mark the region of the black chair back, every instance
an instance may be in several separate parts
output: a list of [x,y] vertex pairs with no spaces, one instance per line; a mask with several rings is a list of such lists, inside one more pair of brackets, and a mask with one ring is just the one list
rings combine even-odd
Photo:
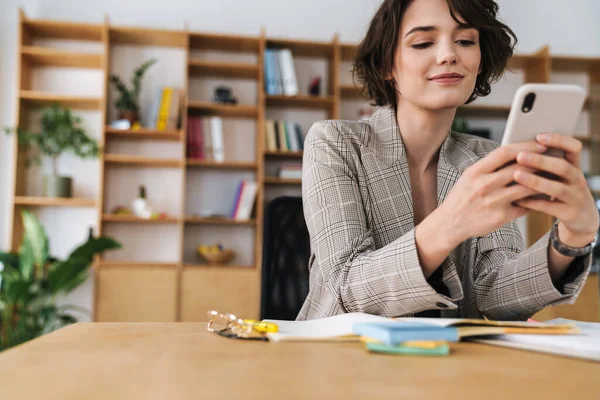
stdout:
[[310,240],[304,217],[301,197],[277,197],[269,203],[265,212],[262,265],[261,306],[261,319],[295,320],[309,291],[309,282],[308,263],[310,255]]

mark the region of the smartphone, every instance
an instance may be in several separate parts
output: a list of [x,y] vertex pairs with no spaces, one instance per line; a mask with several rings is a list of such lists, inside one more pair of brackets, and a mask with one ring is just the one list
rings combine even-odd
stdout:
[[[518,89],[514,96],[501,145],[531,141],[535,141],[538,133],[556,133],[573,137],[585,101],[588,93],[580,86],[564,84],[525,84]],[[549,148],[544,154],[549,156],[564,157],[564,151],[557,149]],[[537,175],[554,180],[559,180],[559,177],[549,172],[541,171]],[[545,194],[531,196],[538,199],[549,199]]]
[[[562,84],[525,84],[517,90],[512,103],[501,145],[522,142],[535,141],[537,134],[546,132],[573,136],[578,121],[588,93],[581,86]],[[562,154],[553,149],[553,156]]]

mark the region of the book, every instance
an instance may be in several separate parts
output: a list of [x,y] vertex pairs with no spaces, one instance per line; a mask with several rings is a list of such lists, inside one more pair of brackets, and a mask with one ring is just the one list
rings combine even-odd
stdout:
[[295,122],[294,125],[294,129],[298,142],[300,152],[301,151],[303,151],[304,147],[304,136],[303,136],[301,127],[299,123]]
[[275,134],[274,120],[266,120],[265,123],[265,145],[267,150],[270,151],[277,151],[278,149]]
[[155,95],[154,95],[152,103],[148,112],[146,118],[144,125],[145,126],[152,129],[156,128],[156,123],[158,114],[162,99],[162,93],[163,91],[161,86],[155,90]]
[[258,182],[244,181],[243,188],[242,186],[239,202],[234,218],[236,220],[249,220],[252,212],[258,189]]
[[188,116],[187,119],[186,145],[186,157],[192,159],[197,158],[197,150],[194,143],[195,135],[195,120],[199,117],[193,116]]
[[178,128],[179,122],[179,108],[181,93],[181,91],[177,89],[172,89],[171,99],[167,116],[166,129],[173,130]]
[[172,88],[168,87],[164,87],[162,92],[162,96],[156,123],[156,129],[161,130],[165,130],[167,126],[167,123],[169,112],[171,102]]
[[[202,127],[200,131],[200,135],[202,136],[201,142],[203,143],[204,151],[204,159],[209,160],[213,160],[214,158],[213,152],[212,137],[210,129],[211,129],[210,124],[210,118],[204,117],[202,120]],[[199,141],[200,143],[200,138]]]
[[245,183],[246,182],[242,181],[238,184],[236,191],[236,193],[232,210],[230,217],[235,219],[235,218],[238,213],[240,203],[241,195]]
[[275,49],[271,49],[271,55],[270,60],[271,66],[270,68],[273,74],[272,80],[273,82],[273,88],[274,92],[270,94],[279,95],[283,94],[283,85],[280,66],[278,58],[279,58],[279,51],[281,50]]
[[353,325],[353,333],[362,337],[368,337],[386,345],[393,346],[406,342],[418,340],[427,341],[446,341],[457,342],[459,339],[458,329],[454,327],[447,327],[421,323],[410,322],[388,321],[390,322],[364,323],[357,323]]
[[282,93],[287,96],[293,96],[298,94],[298,87],[294,65],[292,54],[290,49],[285,48],[278,51],[278,58],[281,75],[282,87]]
[[213,159],[217,162],[224,162],[225,160],[224,150],[223,135],[222,119],[219,117],[210,117],[210,130],[212,142],[212,149]]
[[282,151],[289,151],[289,148],[287,143],[287,139],[284,121],[278,120],[276,122],[278,129],[277,131],[279,136],[279,149]]
[[354,325],[361,323],[418,323],[441,327],[451,327],[457,329],[459,339],[474,336],[508,334],[526,332],[530,334],[545,334],[549,332],[556,335],[577,333],[578,331],[574,324],[570,323],[559,324],[533,323],[518,321],[496,321],[472,319],[422,318],[411,318],[403,317],[395,319],[363,313],[347,313],[325,318],[305,321],[288,321],[266,320],[278,324],[279,332],[267,334],[270,340],[279,341],[359,341],[361,337],[354,332]]
[[285,121],[286,134],[290,148],[291,151],[296,152],[300,151],[300,147],[297,136],[295,130],[295,122]]

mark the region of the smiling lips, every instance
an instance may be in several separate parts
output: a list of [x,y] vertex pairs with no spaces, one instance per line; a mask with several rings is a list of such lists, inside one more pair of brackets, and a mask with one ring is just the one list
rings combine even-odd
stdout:
[[444,73],[446,74],[441,74],[429,79],[431,81],[438,83],[457,83],[461,81],[464,77],[465,76],[455,73]]

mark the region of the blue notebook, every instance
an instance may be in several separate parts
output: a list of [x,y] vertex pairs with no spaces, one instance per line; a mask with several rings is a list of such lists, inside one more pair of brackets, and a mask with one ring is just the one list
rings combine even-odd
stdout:
[[456,342],[459,340],[458,329],[454,327],[443,327],[426,324],[398,322],[384,323],[359,323],[353,325],[353,333],[358,335],[367,337],[388,345],[396,345],[408,341],[449,341]]

